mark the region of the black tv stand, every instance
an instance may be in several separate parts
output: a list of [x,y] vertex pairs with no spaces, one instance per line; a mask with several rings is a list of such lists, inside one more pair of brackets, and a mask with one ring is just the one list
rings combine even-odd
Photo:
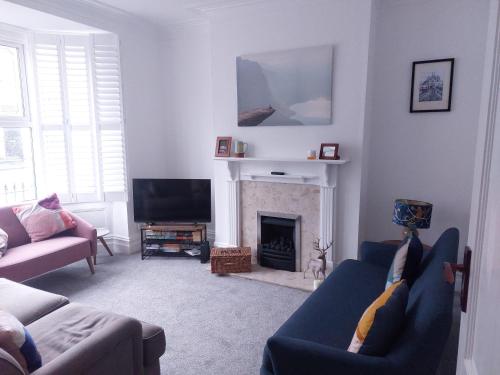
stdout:
[[151,224],[144,224],[141,228],[141,259],[143,260],[152,256],[175,257],[183,257],[198,258],[203,263],[208,262],[210,250],[208,242],[206,238],[206,224],[163,224],[159,225]]

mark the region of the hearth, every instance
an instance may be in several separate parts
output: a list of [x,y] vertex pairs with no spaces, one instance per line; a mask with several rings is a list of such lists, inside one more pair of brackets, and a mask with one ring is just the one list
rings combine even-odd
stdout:
[[300,259],[301,259],[300,250],[300,216],[296,215],[266,212],[257,212],[257,259],[259,264],[264,267],[295,272],[301,270]]

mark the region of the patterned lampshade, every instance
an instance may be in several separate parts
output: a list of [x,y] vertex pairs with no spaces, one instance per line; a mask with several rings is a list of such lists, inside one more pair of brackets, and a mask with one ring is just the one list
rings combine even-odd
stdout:
[[430,227],[433,204],[421,201],[402,199],[397,199],[395,202],[392,222],[396,224],[414,229],[424,229]]

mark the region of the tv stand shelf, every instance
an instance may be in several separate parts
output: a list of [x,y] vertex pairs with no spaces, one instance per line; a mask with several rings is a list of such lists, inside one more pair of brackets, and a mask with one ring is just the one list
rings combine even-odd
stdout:
[[208,262],[210,250],[208,241],[206,239],[206,225],[202,224],[167,224],[163,225],[145,225],[141,226],[141,259],[145,259],[153,256],[174,257],[183,257],[198,258],[203,263]]

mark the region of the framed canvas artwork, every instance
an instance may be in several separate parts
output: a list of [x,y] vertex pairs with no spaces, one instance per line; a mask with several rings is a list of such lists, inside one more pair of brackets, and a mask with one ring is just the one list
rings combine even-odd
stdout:
[[450,111],[451,107],[452,90],[453,82],[454,58],[420,61],[413,62],[412,78],[411,95],[410,112],[439,112]]
[[333,46],[318,46],[296,49],[248,55],[237,57],[238,126],[243,127],[294,125],[328,125],[332,123],[332,91],[333,69]]

